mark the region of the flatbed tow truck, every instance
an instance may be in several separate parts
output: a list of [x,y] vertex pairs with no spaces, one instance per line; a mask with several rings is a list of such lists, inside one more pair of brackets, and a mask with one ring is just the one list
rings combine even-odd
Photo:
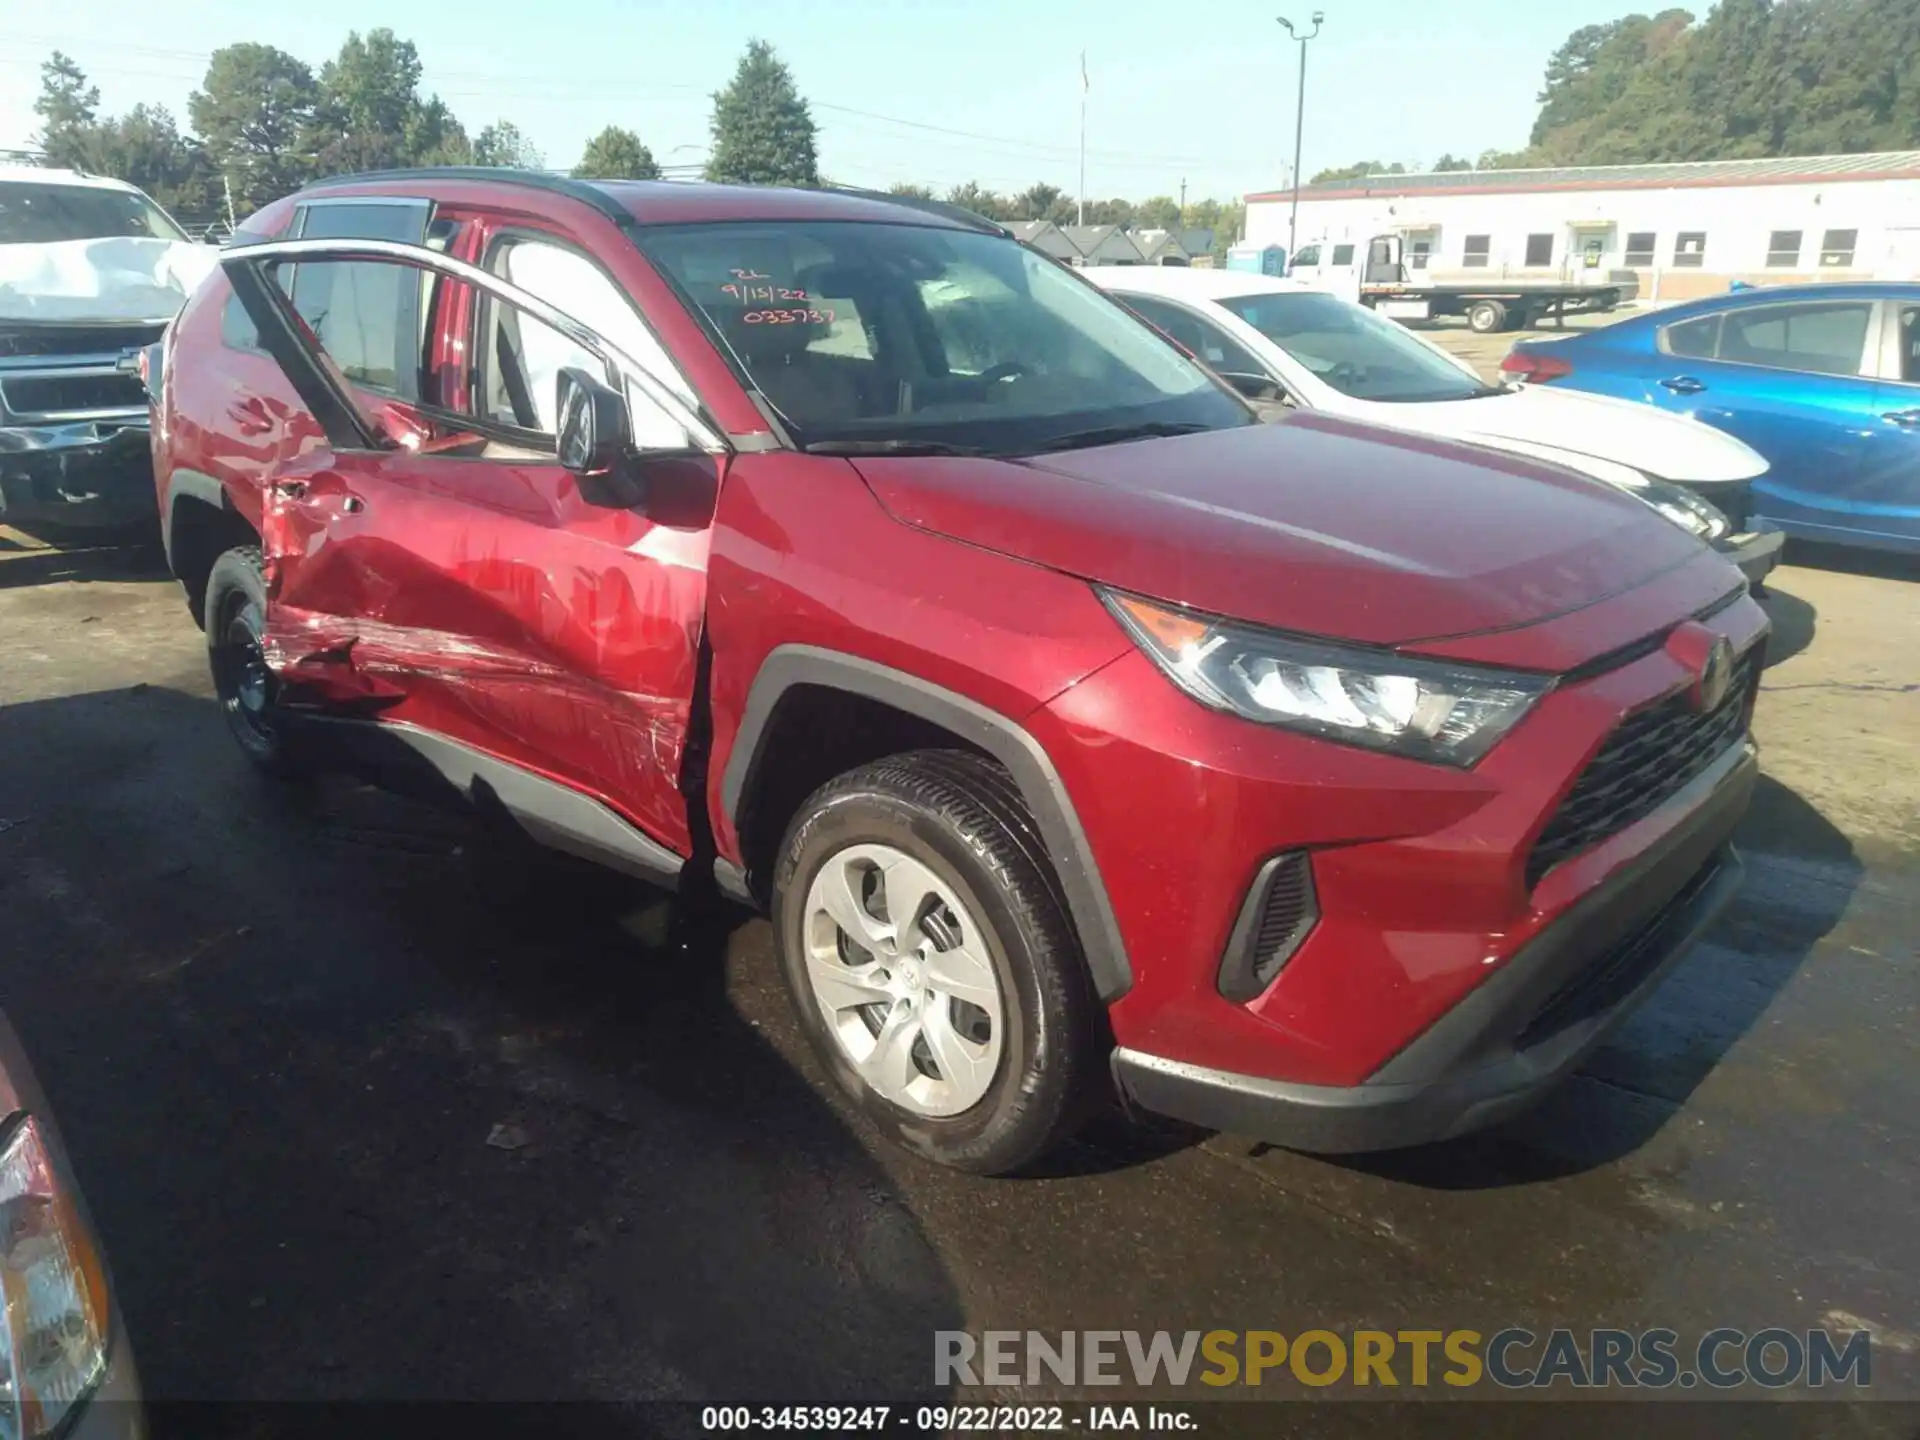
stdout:
[[1437,281],[1406,268],[1400,235],[1379,235],[1365,243],[1365,264],[1356,263],[1361,246],[1345,243],[1313,243],[1302,246],[1288,272],[1292,277],[1322,284],[1394,319],[1425,319],[1464,315],[1471,330],[1480,333],[1536,328],[1546,319],[1563,328],[1566,314],[1609,310],[1638,297],[1638,276],[1632,271],[1595,272],[1592,280],[1536,279],[1489,275],[1485,280]]

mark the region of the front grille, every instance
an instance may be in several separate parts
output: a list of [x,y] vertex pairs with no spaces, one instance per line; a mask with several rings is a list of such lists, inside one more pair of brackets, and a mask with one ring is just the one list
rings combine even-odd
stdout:
[[1686,694],[1676,695],[1627,717],[1587,766],[1533,846],[1525,875],[1530,889],[1560,862],[1586,851],[1652,813],[1706,769],[1743,735],[1748,704],[1757,682],[1761,647],[1753,646],[1738,661],[1726,696],[1716,709],[1704,713],[1693,711]]
[[0,378],[0,402],[15,416],[52,415],[82,411],[145,408],[146,394],[137,374],[120,373],[63,375],[57,373],[13,374]]
[[1637,989],[1671,951],[1659,942],[1669,919],[1689,905],[1711,883],[1720,869],[1721,857],[1717,854],[1681,891],[1620,942],[1570,978],[1546,1000],[1516,1039],[1516,1048],[1526,1048],[1577,1023],[1608,1011]]
[[143,347],[160,339],[166,327],[164,323],[115,325],[65,325],[45,324],[24,326],[0,322],[0,358],[27,356],[116,355],[127,349]]

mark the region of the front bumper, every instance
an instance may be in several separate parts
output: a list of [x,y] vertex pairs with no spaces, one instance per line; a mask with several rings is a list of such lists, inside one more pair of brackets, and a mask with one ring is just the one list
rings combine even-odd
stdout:
[[148,424],[145,415],[130,419],[78,421],[64,424],[24,426],[0,425],[0,524],[54,523],[77,528],[109,528],[139,523],[155,516],[155,504]]
[[1652,846],[1576,902],[1364,1082],[1353,1086],[1306,1085],[1222,1071],[1120,1048],[1112,1056],[1114,1079],[1123,1098],[1143,1110],[1304,1150],[1335,1154],[1388,1149],[1452,1138],[1507,1118],[1534,1104],[1658,986],[1730,901],[1740,886],[1742,867],[1729,839],[1745,810],[1759,769],[1752,745],[1744,742],[1667,802],[1686,817]]
[[1752,586],[1758,587],[1780,562],[1786,535],[1768,521],[1753,521],[1746,532],[1728,535],[1714,544],[1714,549],[1737,566]]

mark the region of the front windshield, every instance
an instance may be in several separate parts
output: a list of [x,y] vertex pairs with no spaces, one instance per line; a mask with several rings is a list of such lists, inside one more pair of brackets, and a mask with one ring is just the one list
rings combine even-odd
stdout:
[[879,223],[788,223],[657,227],[640,232],[640,247],[697,305],[751,382],[782,416],[798,443],[810,447],[943,447],[999,454],[1257,423],[1248,408],[1155,331],[1051,261],[1006,239],[974,231]]
[[1365,308],[1321,292],[1304,291],[1291,293],[1268,292],[1224,299],[1217,302],[1272,341],[1324,383],[1348,397],[1370,401],[1410,403],[1472,399],[1498,391],[1470,379],[1450,361],[1404,331],[1397,323],[1381,318]]
[[141,193],[104,187],[0,181],[0,244],[51,243],[106,238],[135,238],[180,241],[188,238],[161,209]]

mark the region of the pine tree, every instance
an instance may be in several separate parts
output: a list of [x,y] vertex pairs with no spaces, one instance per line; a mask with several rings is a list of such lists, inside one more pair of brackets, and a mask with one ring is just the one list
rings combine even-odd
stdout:
[[65,168],[84,164],[87,135],[96,123],[99,98],[98,88],[89,84],[84,73],[70,57],[57,50],[41,66],[42,90],[32,109],[43,119],[38,142],[49,164]]
[[765,41],[751,40],[728,88],[715,94],[711,130],[713,142],[706,178],[718,182],[765,185],[818,186],[819,178],[815,125],[806,103],[797,92],[788,69]]

